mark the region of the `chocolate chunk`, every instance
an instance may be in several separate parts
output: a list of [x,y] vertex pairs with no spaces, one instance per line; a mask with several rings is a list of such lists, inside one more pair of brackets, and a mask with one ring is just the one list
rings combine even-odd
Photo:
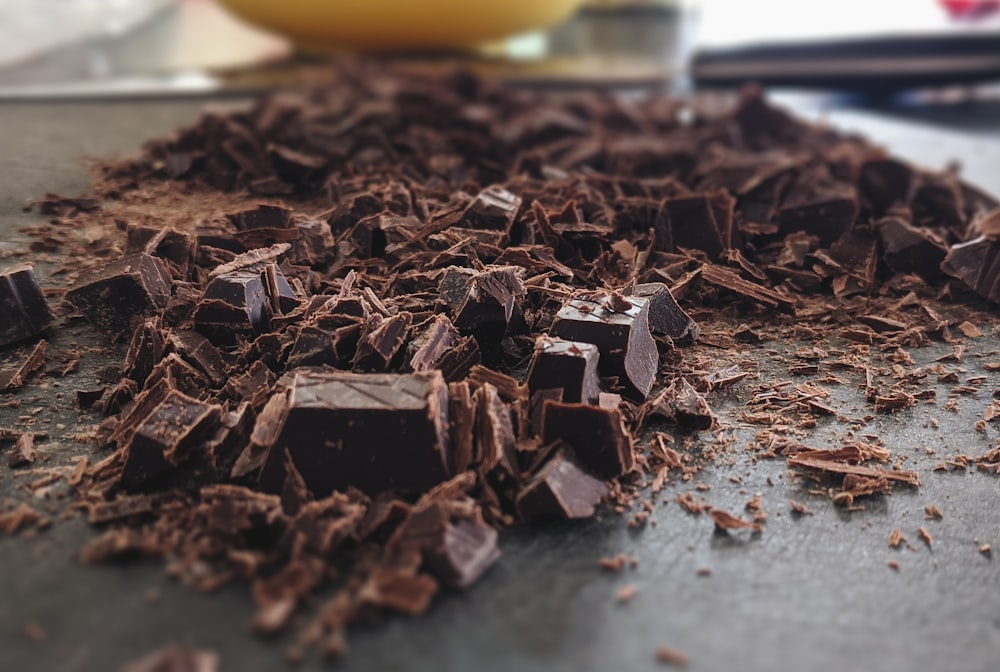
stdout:
[[474,338],[460,336],[449,318],[444,315],[437,315],[424,326],[422,331],[407,347],[409,369],[413,371],[429,371],[435,369],[440,370],[446,381],[453,382],[465,378],[473,367],[480,363],[481,359],[479,348]]
[[447,307],[454,326],[462,331],[486,327],[496,329],[502,335],[515,317],[519,317],[521,310],[519,303],[525,295],[525,289],[522,282],[523,270],[512,266],[492,266],[479,270],[452,267],[447,270],[439,286],[440,299]]
[[449,384],[449,406],[451,454],[450,471],[456,474],[466,471],[471,467],[475,459],[475,444],[474,439],[476,415],[476,407],[469,384],[463,381]]
[[265,330],[272,314],[270,303],[267,297],[261,269],[248,268],[233,271],[216,276],[206,288],[202,299],[198,304],[194,317],[196,328],[207,335],[225,341],[239,334],[259,333]]
[[596,403],[599,392],[598,364],[599,354],[597,346],[589,343],[567,341],[541,336],[536,340],[534,354],[527,377],[527,384],[532,393],[544,389],[562,389],[561,401],[574,403]]
[[171,348],[184,359],[206,376],[213,387],[217,388],[222,386],[228,380],[227,365],[220,352],[209,340],[194,330],[179,330],[171,333],[168,339]]
[[913,168],[901,162],[891,159],[877,159],[865,162],[861,168],[858,180],[860,194],[876,216],[884,215],[893,205],[907,205],[912,197],[916,182]]
[[169,646],[149,654],[122,667],[122,672],[219,672],[220,657],[215,651],[185,648],[177,646]]
[[733,198],[724,192],[667,199],[663,202],[655,224],[657,248],[671,251],[677,247],[701,250],[707,253],[712,260],[718,258],[724,250],[733,246],[733,211],[735,202]]
[[946,273],[962,281],[977,294],[995,302],[1000,302],[1000,242],[983,236],[951,247],[941,265],[941,269]]
[[37,456],[37,450],[34,443],[34,436],[30,433],[22,433],[17,439],[7,457],[8,467],[15,468],[33,463]]
[[155,366],[160,360],[164,353],[164,337],[157,320],[153,319],[145,321],[135,329],[125,357],[122,373],[139,385],[143,385]]
[[659,364],[659,354],[650,333],[648,322],[649,300],[641,297],[619,298],[617,302],[612,294],[599,294],[591,298],[578,297],[569,300],[559,310],[550,330],[551,334],[566,340],[593,343],[600,350],[599,369],[604,376],[616,376],[628,395],[645,399],[653,384]]
[[714,417],[708,404],[698,391],[684,378],[677,378],[641,408],[639,414],[640,420],[652,415],[657,415],[683,426],[699,430],[709,429],[715,421]]
[[126,231],[127,241],[125,254],[143,253],[159,258],[164,262],[174,279],[181,280],[186,279],[190,265],[195,261],[197,243],[195,238],[188,234],[167,228],[139,226],[130,225]]
[[517,511],[522,519],[531,520],[541,518],[586,518],[593,515],[596,505],[609,493],[606,484],[586,471],[569,448],[563,447],[556,452],[522,489],[516,500]]
[[35,279],[32,267],[28,265],[19,265],[0,273],[0,347],[31,338],[41,333],[51,324],[53,317],[44,296]]
[[354,361],[355,370],[364,372],[386,372],[396,356],[401,350],[413,316],[408,311],[387,317],[374,316],[366,323],[359,338]]
[[126,451],[120,479],[121,486],[131,490],[143,485],[180,464],[197,448],[201,440],[211,435],[220,419],[220,408],[214,405],[204,403],[172,389],[136,428]]
[[636,285],[630,295],[647,299],[649,303],[648,316],[649,327],[652,332],[677,340],[686,338],[695,342],[700,334],[700,329],[696,322],[680,307],[667,286],[662,283],[655,282]]
[[818,237],[822,246],[828,246],[852,229],[859,210],[856,193],[852,186],[836,181],[824,168],[801,172],[774,216],[780,232],[786,234],[799,231]]
[[[262,479],[262,485],[271,491],[279,492],[284,470],[281,465],[283,450],[288,449],[297,468],[314,494],[321,496],[353,486],[370,495],[388,490],[421,491],[445,479],[449,460],[448,413],[448,389],[439,372],[404,374],[359,374],[298,369],[293,376],[286,406],[277,421],[276,435]],[[261,417],[254,432],[263,431]]]
[[522,201],[521,198],[498,186],[491,186],[479,193],[465,211],[464,218],[470,227],[476,229],[493,229],[509,233]]
[[421,551],[426,568],[442,583],[453,588],[464,589],[476,582],[482,575],[501,555],[497,545],[498,534],[495,529],[485,524],[477,514],[470,514],[458,507],[434,503],[413,513],[389,542],[389,548],[397,550],[415,546]]
[[923,277],[932,280],[940,276],[941,272],[940,267],[948,251],[947,244],[930,230],[916,228],[897,217],[889,217],[875,223],[883,245],[883,259],[892,271],[899,273],[917,273]]
[[612,478],[631,470],[634,464],[633,443],[631,435],[625,426],[619,410],[581,404],[572,404],[550,401],[545,401],[543,408],[542,433],[543,443],[548,444],[560,440],[571,446],[580,462],[595,473],[604,478]]
[[102,267],[65,294],[66,300],[110,339],[117,340],[130,333],[135,320],[156,310],[165,307],[170,296],[171,281],[162,263],[144,252],[124,257]]
[[476,451],[474,460],[484,473],[499,469],[510,477],[518,477],[516,457],[516,440],[509,408],[501,399],[494,385],[487,383],[480,386],[473,396],[473,403],[476,407],[477,424],[476,429]]

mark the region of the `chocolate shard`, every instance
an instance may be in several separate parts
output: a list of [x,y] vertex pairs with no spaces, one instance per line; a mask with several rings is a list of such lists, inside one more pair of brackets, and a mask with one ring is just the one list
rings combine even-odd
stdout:
[[948,252],[946,243],[930,230],[917,228],[897,217],[888,217],[875,224],[883,245],[883,259],[892,271],[898,273],[916,273],[927,279],[934,279],[940,277],[942,264]]
[[854,187],[834,180],[824,169],[801,173],[776,213],[775,219],[780,231],[785,234],[801,231],[818,237],[822,246],[829,246],[852,229],[860,208]]
[[519,516],[526,520],[545,518],[588,518],[594,514],[596,505],[610,492],[604,482],[588,473],[568,447],[561,447],[522,489],[517,497],[516,505]]
[[521,206],[522,199],[503,188],[495,185],[487,188],[480,192],[465,211],[464,218],[470,228],[498,230],[509,234],[515,218]]
[[907,205],[912,198],[916,184],[915,173],[911,167],[899,161],[891,159],[872,159],[862,165],[859,173],[858,184],[860,195],[876,216],[881,216],[895,205]]
[[509,477],[517,478],[518,474],[516,458],[516,440],[509,408],[501,399],[496,387],[488,383],[480,386],[473,396],[473,403],[476,407],[476,447],[475,462],[484,473],[499,469]]
[[951,247],[941,265],[941,269],[947,274],[960,280],[979,295],[994,302],[1000,302],[1000,242],[983,236]]
[[648,321],[649,300],[641,297],[623,297],[613,293],[595,294],[592,298],[579,297],[570,299],[559,309],[549,333],[562,339],[595,344],[600,351],[599,370],[603,376],[617,376],[627,395],[645,399],[653,384],[659,364],[659,353],[650,333]]
[[22,433],[17,439],[7,456],[8,467],[15,468],[36,462],[37,450],[34,443],[34,436],[30,433]]
[[449,383],[449,425],[451,449],[450,472],[456,474],[462,473],[471,467],[475,458],[475,440],[476,406],[473,401],[473,396],[467,381]]
[[599,351],[596,345],[590,343],[567,341],[540,335],[536,340],[534,353],[527,378],[528,389],[533,393],[545,389],[562,389],[561,400],[565,402],[595,404],[599,393],[598,363]]
[[163,356],[165,343],[163,333],[157,319],[148,319],[138,326],[133,334],[125,357],[122,374],[136,382],[139,386],[143,385],[155,366]]
[[411,341],[407,348],[408,369],[414,371],[429,371],[435,369],[440,370],[446,381],[453,382],[464,379],[472,368],[481,362],[481,356],[478,344],[473,337],[459,335],[457,330],[446,315],[441,314],[432,318],[423,328],[419,335]]
[[47,341],[43,339],[36,344],[29,355],[20,364],[10,368],[0,369],[0,392],[12,392],[21,388],[33,373],[42,369],[46,361]]
[[191,330],[178,330],[170,333],[168,340],[171,349],[204,374],[215,388],[223,386],[228,380],[227,364],[219,350],[206,338],[198,332]]
[[174,279],[182,280],[187,277],[190,265],[195,261],[197,243],[194,236],[170,228],[129,225],[126,231],[126,254],[143,253],[159,258],[164,262]]
[[120,477],[120,485],[127,490],[133,490],[141,486],[146,486],[152,480],[176,467],[189,457],[204,438],[211,436],[220,420],[222,410],[217,406],[203,402],[171,389],[166,395],[136,428],[125,451],[125,458]]
[[442,583],[452,588],[464,589],[475,583],[500,556],[497,530],[483,522],[477,507],[466,506],[464,502],[434,502],[419,508],[400,527],[390,540],[387,546],[391,552],[403,553],[411,549],[420,551],[425,568]]
[[648,318],[649,327],[652,332],[675,340],[690,339],[693,343],[700,336],[700,327],[679,305],[667,286],[662,283],[654,282],[636,285],[630,295],[647,299],[649,303]]
[[603,478],[613,478],[631,470],[634,464],[633,439],[625,425],[620,410],[582,404],[570,404],[546,400],[543,407],[542,434],[543,443],[548,444],[562,440],[572,447],[577,457],[587,468]]
[[760,304],[768,308],[791,314],[795,314],[795,303],[791,298],[765,286],[742,277],[735,272],[727,268],[713,264],[704,264],[699,271],[702,279],[710,284],[729,290],[746,299]]
[[366,323],[359,338],[354,359],[354,367],[357,371],[368,372],[386,372],[404,344],[407,332],[412,320],[412,314],[404,311],[387,317],[373,315]]
[[0,273],[0,347],[35,337],[46,329],[52,323],[53,315],[35,278],[31,265],[18,265]]
[[253,435],[274,435],[261,485],[271,492],[280,492],[284,474],[282,458],[286,448],[314,496],[320,496],[354,487],[369,495],[391,490],[407,492],[424,490],[447,478],[450,448],[448,433],[448,388],[439,372],[404,374],[362,374],[300,369],[293,373],[287,404],[274,419],[259,418]]
[[264,332],[273,313],[266,292],[261,268],[250,267],[222,273],[211,280],[197,306],[194,316],[196,330],[224,342],[235,340],[236,335],[248,335]]
[[514,319],[520,317],[521,312],[520,301],[524,298],[526,291],[522,282],[523,270],[513,266],[488,266],[480,270],[454,267],[448,268],[439,286],[440,299],[446,306],[455,327],[461,331],[467,331],[479,328],[492,328],[503,334]]
[[714,424],[715,419],[708,404],[702,396],[685,378],[679,377],[643,406],[640,410],[640,418],[644,419],[652,415],[658,415],[679,425],[699,430],[709,429]]
[[731,248],[733,243],[733,215],[735,200],[725,192],[710,193],[663,200],[655,222],[657,248],[667,251],[672,251],[678,247],[704,251],[712,259],[717,259],[725,249]]
[[117,340],[130,333],[133,323],[138,318],[165,306],[170,296],[171,280],[161,261],[143,252],[124,257],[100,268],[67,293],[66,300],[110,339]]

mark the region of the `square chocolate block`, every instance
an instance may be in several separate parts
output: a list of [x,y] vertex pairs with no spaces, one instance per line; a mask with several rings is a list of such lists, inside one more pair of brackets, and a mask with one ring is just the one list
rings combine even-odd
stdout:
[[641,297],[623,297],[611,294],[598,294],[591,297],[579,297],[568,300],[558,312],[550,330],[550,334],[568,340],[595,344],[600,351],[599,370],[603,376],[616,376],[628,396],[644,399],[652,387],[659,366],[659,353],[650,333],[648,321],[649,300]]
[[599,352],[597,346],[591,343],[568,341],[542,336],[536,339],[534,354],[528,375],[527,384],[531,392],[548,389],[561,389],[563,402],[596,404],[599,392],[598,362]]
[[569,444],[582,464],[603,478],[612,478],[630,470],[634,464],[634,457],[632,436],[624,424],[620,411],[616,408],[604,408],[597,406],[546,401],[543,407],[542,431],[543,443],[548,444],[560,440]]
[[128,446],[120,481],[121,485],[127,489],[134,489],[167,472],[185,460],[203,439],[209,438],[214,432],[221,418],[221,410],[218,406],[204,403],[175,390],[170,390],[165,397],[137,427]]
[[37,283],[31,265],[19,265],[0,273],[0,347],[31,338],[41,333],[51,324],[53,316]]
[[83,279],[80,283],[66,294],[66,300],[87,319],[106,334],[109,339],[116,340],[127,334],[131,334],[133,322],[138,318],[166,305],[171,293],[171,280],[160,260],[144,253],[130,255],[106,265]]
[[609,492],[604,482],[587,472],[569,448],[563,447],[556,452],[519,493],[516,502],[517,510],[522,519],[530,520],[541,518],[587,518],[594,514],[595,507]]
[[[352,486],[372,496],[385,491],[423,491],[447,478],[450,448],[448,430],[448,388],[439,371],[408,374],[360,374],[301,368],[294,373],[285,407],[280,413],[273,443],[262,477],[262,486],[269,490],[280,490],[284,474],[283,457],[287,449],[310,490],[319,498]],[[266,435],[272,431],[258,426],[254,433]]]

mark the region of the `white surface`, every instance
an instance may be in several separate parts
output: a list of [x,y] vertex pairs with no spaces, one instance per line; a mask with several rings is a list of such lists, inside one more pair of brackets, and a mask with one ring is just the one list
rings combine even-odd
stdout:
[[729,47],[747,44],[778,43],[918,34],[932,35],[995,32],[1000,41],[1000,14],[995,14],[982,21],[954,21],[936,0],[703,0],[698,44],[708,47]]

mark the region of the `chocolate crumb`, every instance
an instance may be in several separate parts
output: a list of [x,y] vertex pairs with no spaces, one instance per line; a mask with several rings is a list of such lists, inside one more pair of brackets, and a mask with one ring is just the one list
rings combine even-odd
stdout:
[[678,650],[670,647],[661,646],[656,649],[655,655],[656,661],[662,665],[683,668],[687,668],[690,662],[689,657],[685,654]]

